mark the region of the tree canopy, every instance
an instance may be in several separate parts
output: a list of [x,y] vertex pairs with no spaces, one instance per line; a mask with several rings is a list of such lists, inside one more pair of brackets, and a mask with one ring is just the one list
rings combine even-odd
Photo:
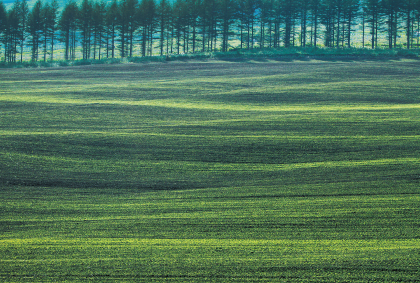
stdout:
[[61,8],[56,0],[43,1],[39,0],[29,9],[26,0],[18,0],[8,9],[0,1],[0,57],[8,63],[23,59],[23,53],[30,54],[30,60],[54,60],[54,49],[61,49],[62,59],[71,60],[78,58],[87,59],[160,55],[212,51],[227,51],[235,48],[244,49],[302,46],[341,48],[346,47],[393,48],[418,48],[420,31],[420,0],[174,0],[115,0],[109,3],[98,0],[84,0],[78,3],[71,0]]

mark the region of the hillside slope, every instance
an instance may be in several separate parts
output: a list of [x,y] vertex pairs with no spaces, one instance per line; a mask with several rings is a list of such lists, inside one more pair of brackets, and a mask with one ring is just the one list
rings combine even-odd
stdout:
[[417,60],[299,61],[252,60],[240,62],[210,60],[87,66],[70,66],[66,68],[16,69],[1,69],[0,94],[0,267],[0,281],[5,282],[169,282],[414,282],[419,275],[420,233],[419,204],[420,198],[420,114],[419,65]]

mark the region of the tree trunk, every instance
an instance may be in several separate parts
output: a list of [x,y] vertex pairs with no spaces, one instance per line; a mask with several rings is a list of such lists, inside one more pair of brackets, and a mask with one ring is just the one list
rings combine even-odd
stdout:
[[407,49],[410,49],[411,32],[411,12],[409,9],[407,12],[407,20],[406,25],[407,25],[406,29],[407,41]]

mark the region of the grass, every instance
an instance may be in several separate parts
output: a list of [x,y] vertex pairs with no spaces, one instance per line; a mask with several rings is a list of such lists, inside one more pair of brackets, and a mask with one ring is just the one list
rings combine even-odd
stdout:
[[[284,61],[320,59],[325,60],[354,60],[367,59],[371,60],[410,59],[418,59],[420,55],[420,49],[412,49],[396,48],[392,49],[386,48],[378,48],[374,49],[366,48],[331,48],[323,47],[319,48],[309,47],[296,47],[286,48],[283,47],[279,48],[257,48],[248,50],[244,49],[236,48],[226,52],[214,51],[216,52],[201,52],[181,54],[172,54],[161,56],[157,55],[153,56],[135,56],[127,58],[118,58],[88,59],[78,59],[70,61],[58,59],[52,61],[45,62],[41,60],[37,62],[29,61],[8,63],[3,60],[0,61],[0,68],[18,68],[59,67],[112,64],[142,63],[161,62],[199,60],[247,61],[260,61],[271,60]],[[63,57],[56,54],[55,58]]]
[[417,60],[307,61],[251,60],[244,62],[218,61],[173,61],[162,63],[121,64],[35,69],[2,69],[0,85],[0,279],[5,282],[340,282],[416,282],[420,270],[419,167],[420,94],[418,90],[419,67]]

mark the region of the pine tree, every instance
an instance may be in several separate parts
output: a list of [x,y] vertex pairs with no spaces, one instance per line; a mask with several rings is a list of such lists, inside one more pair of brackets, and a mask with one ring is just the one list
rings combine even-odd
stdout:
[[31,58],[32,61],[38,61],[39,48],[41,43],[42,43],[41,37],[43,30],[42,9],[42,5],[40,0],[38,0],[35,4],[32,10],[29,15],[28,24],[28,32],[30,37],[30,41],[32,53]]
[[215,49],[217,48],[217,34],[218,10],[219,12],[218,2],[215,0],[204,0],[203,5],[203,9],[205,9],[206,25],[205,31],[206,43],[205,41],[206,46],[206,50],[211,52]]
[[26,31],[26,27],[28,19],[29,11],[28,5],[26,0],[21,0],[19,7],[20,27],[20,33],[21,31],[20,40],[20,49],[21,47],[20,54],[21,56],[20,61],[23,62],[23,58],[24,48],[26,36],[25,37]]
[[281,8],[283,21],[284,21],[284,46],[287,47],[294,46],[294,40],[295,34],[294,36],[295,23],[297,11],[297,2],[293,0],[280,0],[279,3]]
[[137,0],[123,0],[119,6],[119,15],[118,28],[120,36],[120,53],[122,58],[127,57],[132,57],[133,49],[133,45],[134,33],[137,28],[139,20],[138,17],[138,4]]
[[335,45],[335,31],[336,31],[335,27],[336,21],[335,17],[336,13],[335,8],[335,4],[334,0],[323,0],[322,3],[322,23],[324,26],[324,45],[327,47],[334,47]]
[[21,41],[21,28],[19,14],[20,11],[19,2],[17,0],[7,14],[7,18],[6,23],[7,23],[5,37],[6,35],[6,39],[5,50],[6,48],[5,57],[7,58],[7,62],[16,62],[18,51],[18,47]]
[[186,18],[186,8],[187,8],[185,3],[184,0],[178,0],[174,3],[173,10],[173,27],[172,27],[175,32],[175,38],[177,54],[180,54],[180,50],[181,46],[183,46],[185,52],[185,45],[182,44],[182,36],[184,32],[185,34]]
[[[344,0],[344,7],[343,9],[345,24],[347,27],[345,36],[346,38],[347,43],[347,47],[351,47],[351,43],[352,27],[355,23],[358,17],[359,5],[359,0]],[[344,37],[343,40],[344,42]]]
[[388,40],[388,48],[393,48],[395,43],[394,40],[398,31],[398,14],[400,10],[400,0],[382,0],[381,5],[382,3],[382,8],[383,12],[387,19],[385,20]]
[[82,49],[83,59],[90,59],[91,49],[92,24],[93,7],[92,4],[90,0],[83,0],[83,1],[80,8],[79,17],[79,28],[81,32],[82,40]]
[[159,20],[159,29],[160,39],[159,37],[160,43],[159,45],[160,49],[160,55],[162,56],[164,52],[164,50],[165,38],[168,37],[164,35],[168,33],[168,31],[170,23],[170,18],[171,8],[170,3],[166,0],[161,0],[159,3],[157,10],[157,16]]
[[268,24],[268,29],[269,47],[271,47],[272,39],[271,34],[272,36],[272,25],[274,16],[273,15],[274,11],[273,10],[273,0],[261,0],[258,2],[260,11],[259,15],[260,21],[260,48],[264,48],[265,46],[266,34],[266,27]]
[[157,14],[156,5],[154,0],[143,0],[140,4],[138,15],[139,24],[141,29],[141,50],[142,56],[153,55],[153,35],[155,31],[157,22]]
[[104,1],[100,2],[95,2],[93,6],[93,14],[92,18],[93,32],[93,59],[96,59],[96,55],[98,52],[98,57],[100,61],[101,57],[101,49],[103,41],[103,37],[106,15],[106,5]]
[[245,0],[245,15],[246,19],[247,37],[247,49],[251,48],[252,50],[254,47],[254,28],[256,20],[256,14],[258,7],[258,1],[256,0]]
[[344,28],[343,11],[343,4],[344,0],[334,0],[333,3],[335,12],[336,24],[335,28],[336,30],[335,34],[336,36],[336,42],[335,46],[338,48],[343,45],[343,41],[344,37],[342,34],[343,26]]
[[213,8],[217,7],[216,6],[215,0],[201,0],[199,8],[199,24],[201,28],[200,32],[202,37],[202,52],[209,51],[210,41],[212,41],[211,35],[212,33],[211,28],[212,30],[212,23],[214,18],[215,12]]
[[77,22],[79,10],[77,6],[74,2],[69,2],[65,7],[62,12],[58,23],[58,27],[61,33],[61,40],[65,43],[65,47],[64,60],[71,60],[75,59],[76,32],[77,26]]
[[273,25],[275,21],[275,13],[274,8],[275,0],[261,0],[261,14],[260,16],[262,24],[261,33],[261,42],[260,46],[263,48],[265,47],[266,33],[264,29],[265,26],[268,25],[268,46],[269,48],[273,47]]
[[311,14],[312,18],[311,23],[312,23],[311,32],[311,45],[315,47],[317,47],[318,41],[317,42],[318,36],[319,19],[322,10],[321,5],[321,0],[311,0],[310,5]]
[[[420,46],[420,0],[416,0],[418,1],[415,1],[415,14],[416,24],[413,24],[413,30],[415,27],[416,33],[415,35],[416,39],[416,44],[418,49]],[[414,34],[414,29],[413,31],[413,36]],[[414,41],[414,36],[413,39]]]
[[107,54],[107,58],[109,58],[109,51],[111,51],[111,58],[115,58],[115,51],[116,31],[117,27],[119,18],[119,12],[118,5],[116,0],[113,0],[107,9],[106,18],[106,31],[107,29],[106,36]]
[[401,3],[402,9],[405,15],[406,23],[405,27],[406,31],[406,48],[409,49],[411,48],[412,34],[412,28],[413,20],[414,16],[413,15],[416,5],[417,0],[402,0]]
[[220,18],[222,30],[221,32],[222,36],[222,51],[224,52],[228,51],[229,43],[229,36],[235,35],[234,34],[230,29],[231,25],[234,23],[237,18],[236,15],[237,15],[237,11],[236,2],[233,0],[221,0],[219,1],[220,13]]
[[371,41],[371,48],[373,49],[377,47],[378,36],[379,24],[379,18],[381,9],[380,0],[364,0],[363,4],[366,12],[367,20],[368,24],[370,25]]
[[[2,44],[5,45],[5,36],[7,24],[7,13],[4,5],[3,2],[0,1],[0,53],[1,54],[1,50]],[[6,54],[4,59],[5,60],[6,58]],[[0,59],[1,57],[2,56],[0,54]]]
[[51,46],[50,53],[50,60],[53,61],[54,59],[54,47],[57,25],[57,18],[59,6],[57,0],[52,0],[50,7],[50,13],[49,24],[50,42],[51,40],[50,45]]
[[274,24],[274,32],[273,47],[275,48],[280,47],[282,35],[281,30],[282,32],[281,26],[283,19],[282,5],[281,4],[283,0],[275,0],[273,9],[274,19],[273,18]]
[[43,44],[44,62],[46,62],[48,52],[50,52],[51,60],[53,59],[55,32],[57,22],[57,15],[58,5],[56,0],[54,0],[50,3],[52,4],[48,3],[42,8],[41,13],[43,28],[42,37],[43,35]]
[[[188,26],[190,26],[192,34],[191,40],[192,42],[192,53],[195,53],[196,49],[197,37],[197,28],[199,21],[200,4],[201,4],[199,0],[187,0],[187,3],[189,18],[187,19],[188,23],[187,21]],[[189,49],[188,46],[188,40],[187,42],[187,53]]]
[[300,41],[300,45],[304,47],[308,44],[306,43],[307,37],[307,29],[308,19],[310,7],[310,0],[300,0],[299,4],[300,10],[300,24],[301,22],[300,28],[301,32]]

